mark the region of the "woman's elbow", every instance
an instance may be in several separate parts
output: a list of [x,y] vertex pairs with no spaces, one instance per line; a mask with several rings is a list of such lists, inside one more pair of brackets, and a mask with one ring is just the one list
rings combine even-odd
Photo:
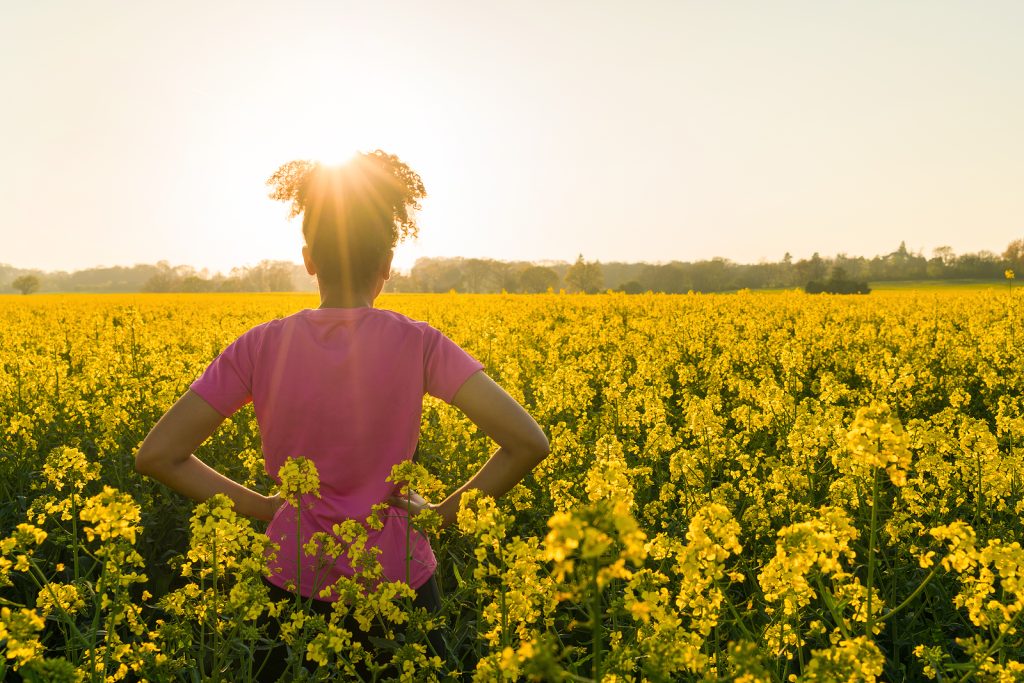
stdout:
[[545,459],[550,454],[550,444],[545,434],[538,429],[536,434],[532,436],[524,445],[524,452],[526,456],[535,466]]
[[148,477],[155,477],[161,469],[161,464],[166,460],[159,453],[155,451],[150,447],[144,445],[139,447],[134,457],[134,464],[136,472]]

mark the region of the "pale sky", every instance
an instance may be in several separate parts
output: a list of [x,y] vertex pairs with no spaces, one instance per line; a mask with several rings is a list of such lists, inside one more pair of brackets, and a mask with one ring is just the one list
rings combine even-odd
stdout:
[[869,256],[894,250],[902,239],[912,250],[998,251],[1024,230],[1024,2],[923,0],[744,2],[549,0],[496,3],[472,1],[175,2],[0,0],[0,263],[50,270],[167,261],[223,270],[268,259],[300,260],[300,219],[286,221],[287,206],[267,198],[266,178],[283,162],[300,158],[339,159],[378,147],[398,155],[422,175],[427,190],[417,243],[400,248],[395,264],[407,269],[417,256],[464,256],[521,259],[670,261],[723,257],[742,262],[840,253]]

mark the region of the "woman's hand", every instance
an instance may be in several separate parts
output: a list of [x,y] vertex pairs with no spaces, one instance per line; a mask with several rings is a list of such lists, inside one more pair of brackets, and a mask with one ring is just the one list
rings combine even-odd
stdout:
[[280,499],[274,500],[230,479],[202,462],[193,453],[216,429],[226,418],[190,388],[161,418],[148,434],[135,455],[135,465],[138,472],[154,479],[195,501],[202,502],[219,493],[226,494],[231,500],[238,515],[269,521],[280,505]]
[[410,491],[407,496],[397,495],[391,496],[385,501],[395,507],[406,510],[410,515],[410,517],[414,517],[422,512],[426,510],[434,510],[437,506],[428,502],[420,495],[414,491]]
[[285,501],[281,496],[280,491],[271,496],[263,496],[263,514],[258,518],[264,521],[268,521],[272,520],[277,511]]

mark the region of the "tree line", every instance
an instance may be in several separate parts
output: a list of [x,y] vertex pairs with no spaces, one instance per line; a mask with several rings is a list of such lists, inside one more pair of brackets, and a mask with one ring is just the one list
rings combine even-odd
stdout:
[[[408,274],[396,273],[387,283],[385,292],[444,292],[487,293],[491,292],[530,293],[551,291],[592,292],[611,290],[635,293],[649,291],[670,293],[735,291],[741,289],[806,288],[808,284],[846,281],[860,283],[900,280],[942,280],[953,279],[1002,280],[1007,269],[1024,274],[1024,238],[1011,242],[1002,254],[986,251],[957,255],[949,246],[938,247],[929,256],[908,250],[904,242],[893,252],[872,257],[839,255],[825,258],[816,253],[799,261],[786,252],[781,261],[742,265],[723,258],[688,262],[649,263],[588,261],[581,255],[573,262],[532,262],[471,258],[419,258]],[[299,263],[265,260],[253,266],[232,269],[227,275],[166,263],[94,268],[72,272],[27,270],[0,264],[0,291],[101,292],[165,292],[316,291],[315,281]]]
[[0,263],[0,291],[78,292],[219,292],[316,290],[315,280],[306,273],[302,265],[286,261],[265,260],[253,266],[236,268],[225,274],[199,270],[187,265],[172,266],[166,261],[128,266],[99,267],[70,272],[64,271],[45,272],[37,270],[18,269]]
[[723,258],[690,262],[676,261],[661,264],[587,261],[581,256],[573,263],[540,264],[464,258],[424,258],[418,260],[408,275],[392,277],[387,289],[400,292],[506,292],[577,291],[592,292],[609,290],[637,293],[649,291],[670,293],[735,291],[743,288],[755,289],[816,288],[820,291],[847,288],[848,292],[867,291],[867,283],[901,280],[942,280],[965,279],[1002,281],[1007,268],[1024,273],[1024,239],[1013,241],[1002,254],[986,251],[956,255],[950,247],[938,247],[930,257],[912,252],[902,243],[892,252],[872,257],[839,255],[825,258],[816,253],[809,258],[796,260],[787,252],[781,261],[742,265]]

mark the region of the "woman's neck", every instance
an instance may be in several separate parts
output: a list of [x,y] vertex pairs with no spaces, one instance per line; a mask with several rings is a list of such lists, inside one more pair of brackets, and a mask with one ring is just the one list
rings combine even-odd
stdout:
[[327,289],[328,290],[321,289],[320,292],[321,303],[319,308],[353,308],[372,307],[374,299],[366,292],[356,292],[335,290]]

